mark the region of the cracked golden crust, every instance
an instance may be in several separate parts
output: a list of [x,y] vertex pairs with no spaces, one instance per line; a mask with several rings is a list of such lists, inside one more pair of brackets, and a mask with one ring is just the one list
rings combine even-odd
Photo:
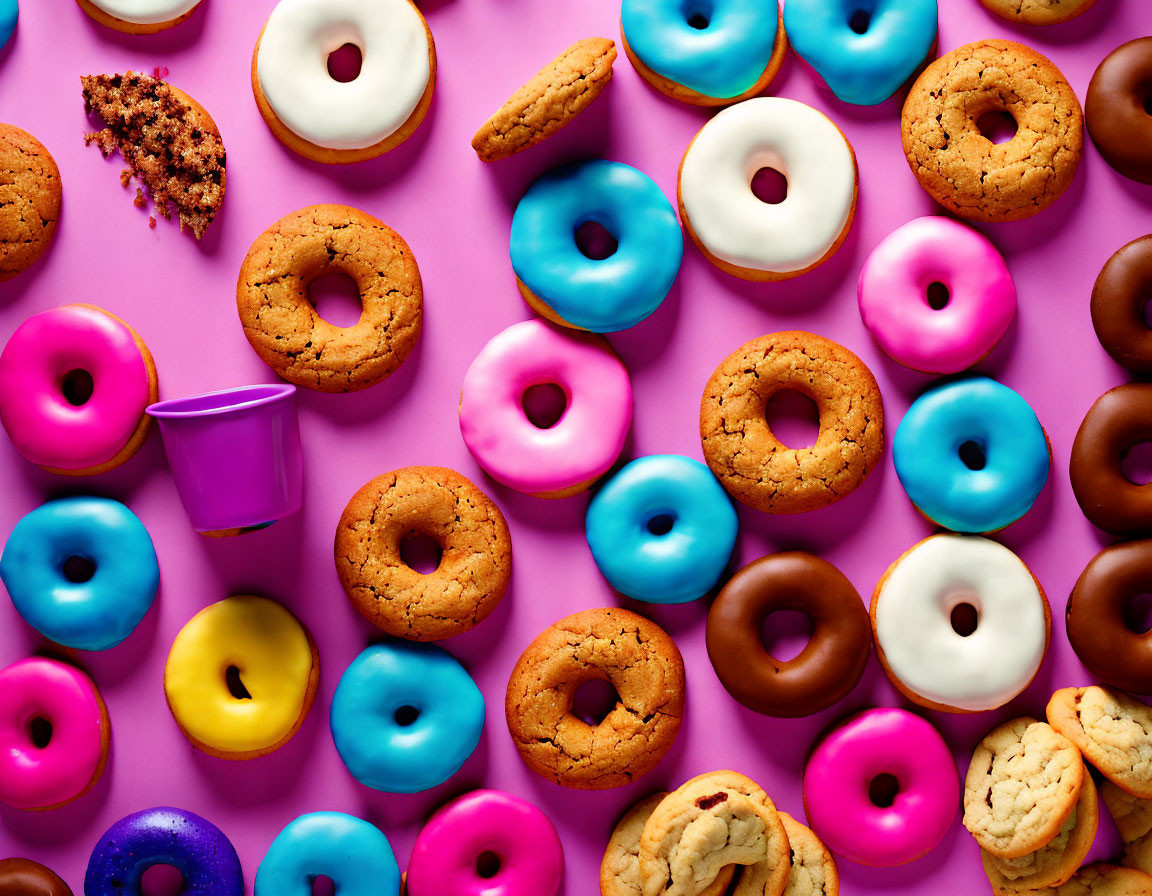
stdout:
[[568,124],[595,100],[610,81],[617,52],[613,41],[603,38],[587,38],[574,43],[513,94],[496,113],[491,116],[473,137],[471,145],[483,162],[491,162],[511,156],[544,140]]
[[1039,25],[1058,24],[1072,19],[1084,13],[1095,4],[1096,0],[980,0],[987,9],[1007,20],[1022,24]]
[[780,811],[779,815],[789,842],[791,861],[789,877],[783,896],[839,896],[839,878],[834,858],[828,849],[813,832],[786,813]]
[[[395,231],[364,211],[337,205],[317,205],[291,212],[271,226],[254,242],[240,270],[237,287],[237,306],[245,334],[257,354],[282,378],[293,384],[328,393],[356,391],[376,384],[391,375],[414,349],[422,326],[422,287],[419,269],[407,244]],[[356,282],[363,308],[359,321],[351,327],[337,327],[319,316],[308,295],[313,280],[329,273],[343,273]]]
[[[1005,40],[986,40],[960,47],[931,63],[916,81],[905,102],[902,115],[902,143],[908,163],[923,188],[946,209],[972,220],[991,222],[1019,220],[1038,213],[1055,201],[1073,180],[1082,153],[1083,121],[1079,102],[1065,78],[1049,60],[1026,46]],[[1005,143],[995,144],[982,134],[976,122],[987,112],[1008,112],[1017,121],[1017,134]]]
[[1002,859],[1018,858],[1034,852],[1054,839],[1076,806],[1085,774],[1083,761],[1076,746],[1045,723],[1024,717],[1005,722],[986,735],[974,750],[965,782],[963,823],[985,852]]
[[1067,882],[1051,891],[1052,896],[1152,896],[1152,876],[1135,869],[1104,863],[1093,863],[1082,868]]
[[1133,796],[1145,799],[1152,798],[1152,708],[1116,690],[1097,686],[1081,688],[1065,688],[1055,692],[1048,703],[1046,714],[1051,726],[1074,743],[1088,761],[1122,790]]
[[[355,493],[340,517],[333,548],[338,576],[353,605],[364,616],[388,634],[416,641],[438,640],[471,630],[493,611],[505,594],[511,571],[512,549],[508,527],[498,507],[467,478],[450,469],[433,467],[409,467],[376,477]],[[405,564],[400,553],[401,542],[410,534],[421,534],[432,538],[443,548],[440,564],[434,572],[423,575]]]
[[1142,838],[1152,830],[1152,800],[1142,799],[1129,794],[1105,778],[1099,786],[1100,795],[1113,820],[1122,840],[1126,843]]
[[34,136],[12,125],[0,123],[0,282],[11,279],[28,268],[42,255],[53,236],[60,213],[62,191],[59,171],[51,154]]
[[[672,746],[680,726],[684,695],[684,666],[679,650],[669,635],[655,623],[635,613],[619,608],[589,609],[564,618],[543,631],[525,650],[513,670],[506,691],[505,710],[509,731],[526,765],[539,775],[563,786],[591,791],[626,785],[652,770]],[[571,713],[573,697],[581,684],[591,680],[607,680],[616,690],[619,702],[597,726],[591,726]]]
[[1121,861],[1124,866],[1152,874],[1152,833],[1148,833],[1129,842],[1125,843]]
[[[878,384],[869,369],[851,351],[830,340],[807,332],[789,331],[762,336],[747,343],[723,361],[707,383],[701,403],[700,426],[704,457],[715,475],[734,497],[753,508],[775,514],[803,512],[832,504],[858,487],[880,460],[884,445],[882,404]],[[801,449],[786,448],[770,431],[764,414],[770,397],[781,390],[794,390],[811,398],[819,409],[820,429],[815,445]]]

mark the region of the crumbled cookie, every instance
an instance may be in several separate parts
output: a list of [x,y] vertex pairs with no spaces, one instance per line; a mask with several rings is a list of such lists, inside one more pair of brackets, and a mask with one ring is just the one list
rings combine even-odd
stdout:
[[1089,762],[1121,789],[1133,796],[1152,800],[1152,708],[1118,691],[1098,686],[1081,688],[1065,688],[1054,692],[1045,712],[1051,726],[1074,743]]
[[1010,21],[1021,24],[1038,25],[1046,25],[1062,23],[1081,15],[1094,5],[1097,0],[981,0],[984,6],[992,12]]
[[995,728],[979,743],[974,751],[965,782],[963,823],[986,853],[1005,859],[1026,856],[1053,840],[1076,806],[1085,773],[1083,761],[1076,746],[1045,723],[1028,718],[1016,718]]
[[1113,820],[1122,840],[1126,843],[1142,838],[1152,830],[1152,800],[1139,798],[1129,794],[1105,778],[1099,786],[1100,795]]
[[790,848],[791,862],[789,877],[783,896],[839,896],[839,878],[834,858],[822,841],[813,832],[786,813],[780,811],[779,815],[787,836]]
[[1136,869],[1102,863],[1093,863],[1082,868],[1066,883],[1050,891],[1052,896],[1152,896],[1152,876]]
[[0,124],[0,281],[9,280],[28,268],[42,255],[53,236],[60,213],[61,201],[61,184],[59,171],[50,153],[35,137],[12,125]]

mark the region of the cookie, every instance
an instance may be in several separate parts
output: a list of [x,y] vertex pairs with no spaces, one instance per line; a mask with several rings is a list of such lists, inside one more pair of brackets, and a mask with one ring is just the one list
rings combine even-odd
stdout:
[[1099,793],[1113,820],[1122,840],[1127,843],[1140,839],[1152,831],[1152,801],[1132,796],[1105,778],[1099,785]]
[[[944,208],[967,219],[986,222],[1016,221],[1033,215],[1050,206],[1070,185],[1081,159],[1084,123],[1079,102],[1064,76],[1048,59],[1028,47],[1006,40],[985,40],[960,47],[932,62],[915,82],[905,102],[902,115],[902,143],[908,163],[923,188]],[[1015,137],[998,145],[983,134],[977,122],[990,112],[1008,113],[1018,124]]]
[[1014,23],[1034,25],[1048,25],[1061,23],[1072,19],[1086,12],[1095,4],[1096,0],[981,0],[982,4],[989,10],[997,15]]
[[617,52],[613,41],[603,38],[586,38],[575,43],[558,56],[511,96],[498,111],[489,118],[472,139],[472,147],[483,162],[491,162],[508,157],[543,141],[567,125],[596,99],[609,82]]
[[[882,403],[878,386],[870,370],[849,350],[831,340],[801,330],[769,334],[750,341],[726,358],[711,376],[701,401],[700,428],[705,460],[726,490],[741,502],[761,511],[775,514],[804,512],[831,504],[855,490],[879,462],[884,447]],[[816,402],[821,426],[815,443],[809,448],[789,449],[772,433],[765,417],[766,404],[776,393],[788,390],[799,392]]]
[[791,861],[789,876],[783,896],[839,896],[839,877],[834,858],[828,849],[813,832],[786,813],[780,811],[779,815],[789,842]]
[[[282,378],[296,385],[328,393],[357,391],[381,382],[395,371],[414,349],[421,330],[423,306],[420,272],[409,247],[395,231],[364,211],[340,205],[317,205],[291,212],[271,226],[253,243],[241,267],[237,287],[237,306],[245,334],[257,354]],[[359,321],[351,327],[338,327],[321,318],[309,298],[310,285],[319,277],[334,273],[345,274],[355,282],[363,308]]]
[[[524,761],[532,771],[562,786],[592,791],[626,785],[652,770],[672,746],[680,726],[684,697],[684,669],[681,655],[672,638],[655,623],[626,609],[608,608],[580,611],[550,626],[529,645],[514,667],[506,691],[505,710],[509,731]],[[581,684],[593,680],[608,680],[619,696],[615,707],[595,727],[576,717],[571,710],[573,697]]]
[[1103,863],[1093,863],[1082,868],[1065,883],[1051,891],[1052,896],[1152,896],[1152,876],[1136,869]]
[[0,123],[0,281],[9,280],[27,269],[42,255],[53,236],[60,213],[61,199],[61,184],[59,171],[51,154],[35,137],[12,125]]
[[1089,762],[1121,789],[1133,796],[1145,799],[1152,799],[1152,708],[1118,691],[1098,686],[1081,688],[1066,688],[1056,691],[1048,703],[1046,714],[1050,725],[1074,743]]
[[1152,874],[1152,832],[1125,843],[1121,863],[1127,867],[1139,870],[1148,874]]
[[1084,764],[1076,746],[1045,723],[1024,717],[1003,723],[983,738],[974,751],[965,782],[963,823],[984,851],[999,858],[1012,859],[1029,855],[1054,839],[1076,806],[1085,776]]
[[[411,467],[378,476],[359,489],[342,512],[335,536],[334,554],[339,579],[355,608],[377,627],[392,635],[418,641],[438,640],[470,630],[491,613],[504,596],[511,571],[512,549],[508,528],[498,507],[468,479],[453,470],[436,467]],[[425,575],[405,564],[400,549],[405,538],[415,533],[433,538],[443,552],[436,570]]]

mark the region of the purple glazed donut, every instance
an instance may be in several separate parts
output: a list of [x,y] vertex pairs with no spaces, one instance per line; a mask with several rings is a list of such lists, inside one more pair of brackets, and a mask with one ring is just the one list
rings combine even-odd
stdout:
[[558,835],[548,818],[535,806],[511,794],[493,790],[478,790],[457,799],[443,807],[432,816],[416,841],[406,876],[407,896],[555,896],[560,885],[563,868],[563,851]]
[[128,815],[111,826],[99,840],[89,860],[84,883],[84,896],[142,896],[142,874],[157,863],[173,865],[184,877],[183,896],[244,896],[244,880],[238,856],[228,838],[210,822],[190,812],[170,807],[157,807]]

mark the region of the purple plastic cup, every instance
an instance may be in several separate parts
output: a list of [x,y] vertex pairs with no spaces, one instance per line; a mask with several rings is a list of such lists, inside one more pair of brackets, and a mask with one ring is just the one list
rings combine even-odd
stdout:
[[300,509],[302,498],[302,457],[295,401],[295,387],[287,384],[267,384],[241,387],[155,403],[145,410],[157,421],[176,487],[193,528],[202,533],[230,534],[262,528]]

